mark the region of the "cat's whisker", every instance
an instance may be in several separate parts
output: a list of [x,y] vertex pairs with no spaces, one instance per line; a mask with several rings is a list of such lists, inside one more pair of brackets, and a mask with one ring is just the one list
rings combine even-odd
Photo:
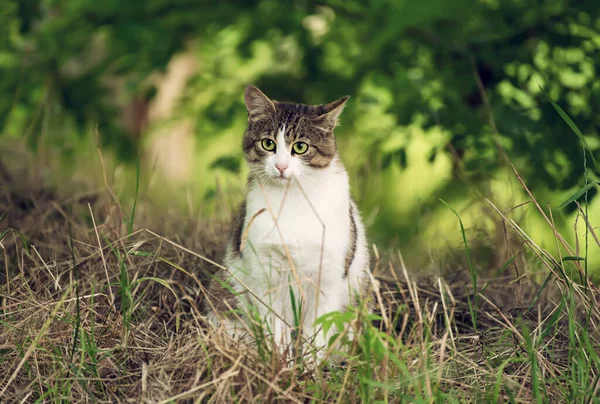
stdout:
[[305,186],[307,181],[306,179],[303,175],[299,175],[295,177],[295,179],[301,186]]
[[264,167],[261,167],[257,169],[253,173],[255,178],[259,183],[263,183],[267,182],[270,178],[270,176]]

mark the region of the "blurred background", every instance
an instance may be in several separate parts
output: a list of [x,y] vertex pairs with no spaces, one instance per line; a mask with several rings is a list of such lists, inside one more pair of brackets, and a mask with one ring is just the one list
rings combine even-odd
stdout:
[[[350,174],[353,193],[361,208],[372,242],[388,254],[402,253],[410,269],[448,270],[465,253],[458,218],[440,199],[458,211],[480,267],[500,267],[511,259],[511,243],[520,243],[517,237],[507,236],[500,216],[485,198],[517,222],[538,245],[555,253],[557,243],[553,232],[533,204],[518,206],[529,199],[511,168],[512,163],[537,200],[551,216],[564,237],[587,257],[590,271],[600,275],[600,250],[573,202],[559,209],[570,197],[598,179],[600,154],[600,80],[596,71],[600,57],[600,8],[596,0],[387,0],[368,2],[352,0],[293,1],[113,0],[2,0],[0,10],[0,163],[43,173],[44,181],[54,186],[102,187],[106,179],[124,201],[135,196],[137,160],[140,164],[140,194],[159,206],[199,219],[228,219],[241,199],[247,173],[240,146],[247,119],[242,93],[247,84],[255,84],[274,100],[319,104],[352,95],[336,133],[340,153]],[[592,227],[600,224],[600,199],[595,185],[577,197]],[[549,100],[560,106],[582,133],[579,137]]]

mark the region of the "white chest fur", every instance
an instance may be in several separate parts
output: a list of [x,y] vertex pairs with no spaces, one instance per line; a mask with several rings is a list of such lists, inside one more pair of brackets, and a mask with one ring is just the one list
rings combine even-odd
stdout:
[[343,262],[345,253],[349,243],[350,222],[349,211],[350,201],[347,174],[342,170],[337,171],[332,167],[320,174],[321,178],[315,179],[301,189],[298,185],[292,183],[289,187],[277,185],[252,185],[248,192],[246,211],[247,238],[243,256],[254,256],[261,259],[263,264],[272,267],[288,267],[290,258],[301,274],[310,277],[321,269],[338,272],[341,281],[343,273]]

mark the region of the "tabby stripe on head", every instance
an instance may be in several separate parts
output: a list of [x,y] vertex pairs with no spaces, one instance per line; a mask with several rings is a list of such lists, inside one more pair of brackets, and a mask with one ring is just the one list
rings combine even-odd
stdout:
[[249,113],[248,116],[248,122],[251,124],[257,124],[255,123],[262,121],[267,120],[272,116],[268,113]]
[[345,258],[345,269],[343,278],[346,279],[348,276],[349,270],[354,258],[356,252],[357,234],[357,229],[353,209],[353,204],[351,201],[349,210],[350,222],[350,244],[347,252]]
[[316,150],[315,154],[309,162],[308,165],[314,168],[321,169],[328,167],[331,162],[336,154],[334,149],[330,149],[323,147],[312,147]]

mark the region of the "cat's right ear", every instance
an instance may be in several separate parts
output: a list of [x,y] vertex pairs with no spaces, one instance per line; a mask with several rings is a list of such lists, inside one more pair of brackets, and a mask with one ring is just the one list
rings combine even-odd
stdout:
[[250,85],[246,87],[244,94],[244,99],[248,114],[248,118],[249,122],[254,122],[269,116],[276,112],[275,106],[271,100],[255,86]]

